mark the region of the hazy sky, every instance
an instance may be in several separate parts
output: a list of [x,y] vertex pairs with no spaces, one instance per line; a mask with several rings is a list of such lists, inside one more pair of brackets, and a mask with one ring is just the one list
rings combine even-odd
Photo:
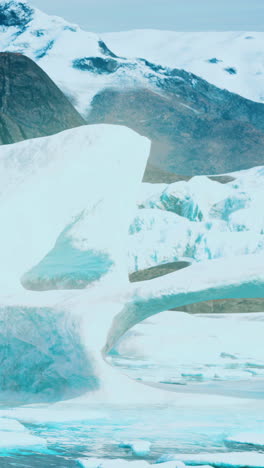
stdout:
[[31,0],[32,4],[50,14],[55,14],[64,17],[70,21],[77,23],[89,31],[104,32],[125,30],[141,28],[153,28],[173,30],[249,30],[264,31],[264,0]]

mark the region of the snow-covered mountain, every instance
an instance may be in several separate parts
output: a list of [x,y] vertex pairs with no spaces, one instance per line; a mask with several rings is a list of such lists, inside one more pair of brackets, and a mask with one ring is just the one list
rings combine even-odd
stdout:
[[116,54],[132,58],[141,56],[150,61],[172,68],[180,68],[195,74],[218,87],[223,88],[249,99],[259,102],[264,102],[264,57],[263,52],[264,32],[235,31],[211,32],[183,32],[152,30],[134,30],[130,31],[102,34],[103,39]]
[[118,55],[98,36],[87,32],[56,17],[48,16],[24,2],[2,0],[0,4],[1,10],[1,24],[0,45],[3,51],[17,52],[27,55],[38,63],[64,92],[89,123],[123,124],[152,140],[152,148],[145,176],[145,181],[158,182],[170,182],[175,180],[175,174],[189,175],[206,174],[218,174],[263,165],[264,130],[264,106],[223,90],[212,85],[197,76],[178,68],[165,66],[151,62],[144,58],[128,58]]
[[[122,82],[125,67],[127,76],[131,70],[130,82],[141,80],[144,85],[144,77],[151,73],[154,78],[159,76],[159,70],[150,69],[145,61],[137,61],[138,56],[164,67],[183,69],[199,76],[211,83],[252,100],[264,102],[263,72],[264,74],[263,55],[264,32],[198,32],[194,33],[142,30],[98,35],[82,30],[79,26],[69,23],[61,18],[47,15],[33,6],[34,2],[14,0],[0,0],[1,22],[0,49],[24,53],[37,62],[63,90],[76,99],[76,105],[84,111],[88,106],[87,98],[92,97],[98,89],[112,85],[111,76],[106,76],[106,72],[115,72],[119,70],[119,77]],[[102,76],[90,77],[89,91],[86,86],[87,78],[80,70],[94,67],[94,73],[100,75],[100,64]],[[75,61],[75,67],[70,66]]]
[[121,85],[123,80],[129,81],[132,85],[139,81],[146,86],[150,75],[160,75],[147,66],[144,61],[133,61],[118,57],[112,52],[98,35],[83,30],[78,26],[70,23],[59,17],[50,16],[35,8],[29,2],[22,0],[0,0],[0,47],[2,51],[16,52],[26,55],[38,63],[55,82],[71,99],[80,112],[86,115],[91,101],[95,94],[100,90],[113,85],[118,79]]

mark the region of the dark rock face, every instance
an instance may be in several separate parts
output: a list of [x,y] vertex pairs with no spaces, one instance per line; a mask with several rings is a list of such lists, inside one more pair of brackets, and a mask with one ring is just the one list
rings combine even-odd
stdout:
[[117,58],[117,57],[107,46],[104,42],[103,40],[99,40],[98,43],[100,49],[102,53],[106,56],[112,57],[113,58]]
[[121,66],[120,63],[112,58],[107,58],[107,59],[99,57],[85,57],[83,58],[74,60],[73,65],[73,67],[82,71],[87,71],[92,72],[96,74],[111,74],[118,70]]
[[172,309],[176,311],[182,311],[187,313],[196,314],[206,313],[210,314],[237,313],[243,313],[262,312],[264,308],[264,298],[249,298],[237,299],[233,299],[213,300],[204,302],[196,303]]
[[164,276],[173,272],[178,271],[189,266],[190,264],[189,262],[183,261],[180,261],[176,262],[172,262],[151,267],[147,269],[137,271],[130,274],[129,277],[130,282],[137,282],[149,280],[159,277]]
[[144,180],[150,182],[171,182],[175,179],[175,175],[188,176],[207,174],[213,175],[245,169],[255,166],[264,164],[264,105],[246,99],[216,87],[197,77],[182,70],[168,70],[144,61],[149,70],[162,72],[163,76],[159,78],[155,77],[156,85],[148,88],[138,87],[119,89],[115,87],[103,90],[94,97],[92,104],[92,109],[88,117],[88,123],[108,123],[125,125],[152,140],[152,148]]
[[85,124],[85,122],[63,94],[42,69],[37,66],[33,61],[23,55],[12,53],[0,53],[0,144],[7,144],[12,143],[26,139],[50,135],[71,128]]

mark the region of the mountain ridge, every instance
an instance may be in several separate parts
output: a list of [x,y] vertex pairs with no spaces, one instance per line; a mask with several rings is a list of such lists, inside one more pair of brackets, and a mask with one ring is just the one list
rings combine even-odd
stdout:
[[[7,51],[18,52],[30,57],[45,71],[68,97],[76,108],[89,124],[98,123],[108,123],[127,126],[152,140],[152,148],[144,180],[153,182],[168,181],[176,175],[189,176],[201,174],[222,174],[263,164],[264,130],[264,104],[251,101],[231,92],[219,88],[188,71],[170,67],[151,62],[146,58],[135,58],[131,59],[121,56],[96,34],[87,32],[57,17],[51,17],[32,7],[25,19],[24,10],[28,2],[22,2],[2,0],[0,4],[8,6],[8,19],[13,10],[15,17],[22,18],[24,22],[22,28],[20,19],[17,25],[7,26],[2,24],[2,34],[0,38],[0,46]],[[164,173],[168,173],[168,179],[164,178]]]

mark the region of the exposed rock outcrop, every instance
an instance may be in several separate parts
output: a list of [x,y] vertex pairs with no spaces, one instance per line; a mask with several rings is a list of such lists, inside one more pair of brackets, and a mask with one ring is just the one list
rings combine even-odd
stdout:
[[20,54],[12,53],[0,53],[0,144],[7,144],[12,143],[26,139],[50,135],[64,130],[85,124],[85,122],[64,95],[43,70],[30,59]]

